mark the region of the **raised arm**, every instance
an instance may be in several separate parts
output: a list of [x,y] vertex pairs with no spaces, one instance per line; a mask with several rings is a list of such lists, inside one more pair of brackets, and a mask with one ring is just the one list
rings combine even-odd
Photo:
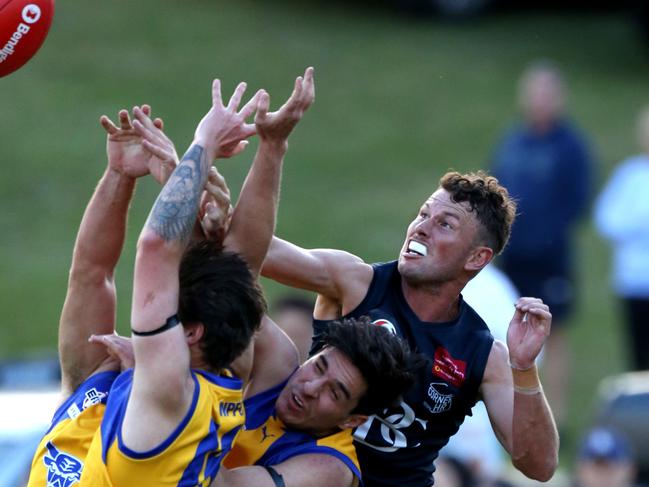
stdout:
[[535,361],[550,331],[551,317],[547,306],[538,299],[532,298],[520,298],[516,305],[516,311],[509,328],[507,337],[509,352],[502,342],[495,342],[489,357],[481,388],[481,393],[497,436],[510,455],[514,466],[528,477],[541,481],[548,481],[553,475],[558,463],[559,440],[554,420],[539,379]]
[[[178,307],[179,289],[179,266],[196,218],[200,198],[212,161],[218,157],[227,157],[241,150],[245,146],[241,142],[255,132],[254,127],[245,123],[245,119],[255,111],[257,96],[237,112],[246,85],[241,82],[226,107],[221,101],[220,82],[215,79],[212,89],[212,108],[198,125],[193,142],[157,198],[138,240],[134,277],[134,288],[131,317],[135,363],[133,384],[123,428],[124,438],[129,447],[141,451],[156,445],[178,425],[190,404],[194,387],[190,374],[190,355],[187,340],[195,339],[190,328],[186,338],[183,326],[174,326],[160,334],[155,331],[166,323],[172,323]],[[140,111],[134,113],[140,119]]]
[[[329,249],[306,249],[274,236],[261,272],[263,276],[289,286],[316,292],[321,296],[319,300],[325,300],[338,309],[337,318],[350,312],[360,303],[365,296],[373,275],[372,267],[358,257],[345,251]],[[318,318],[327,319],[336,317],[322,316]]]
[[245,259],[254,275],[258,274],[267,252],[275,227],[281,174],[284,157],[288,148],[288,138],[299,121],[315,99],[313,68],[309,66],[303,75],[296,79],[293,91],[288,100],[276,112],[268,113],[269,99],[267,93],[261,96],[255,122],[259,139],[259,147],[249,172],[244,183],[232,217],[231,226],[224,242],[227,248],[241,254]]
[[[128,209],[134,191],[136,179],[149,173],[149,168],[159,166],[163,161],[140,147],[141,137],[134,131],[128,112],[122,109],[119,113],[119,127],[106,116],[101,116],[100,123],[107,133],[107,147],[108,165],[95,190],[82,218],[74,247],[66,297],[59,324],[59,355],[61,363],[63,396],[67,397],[86,379],[95,372],[119,369],[119,361],[110,359],[105,347],[88,343],[89,335],[114,333],[116,300],[114,277],[114,270],[120,256],[124,241]],[[151,109],[145,105],[142,110],[149,115]],[[162,120],[156,119],[155,126],[162,126]]]
[[[276,473],[282,476],[285,487],[327,487],[331,486],[348,487],[357,485],[358,481],[349,468],[340,460],[331,456],[323,454],[306,454],[296,456],[272,467]],[[222,466],[217,477],[210,487],[247,487],[253,485],[257,487],[273,487],[277,486],[266,467],[258,466],[241,467],[233,469],[227,469]]]

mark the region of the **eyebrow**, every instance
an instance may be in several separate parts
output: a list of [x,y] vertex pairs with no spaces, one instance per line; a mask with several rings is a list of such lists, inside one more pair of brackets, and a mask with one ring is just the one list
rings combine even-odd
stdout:
[[[351,396],[348,390],[344,384],[340,381],[336,379],[336,384],[338,387],[344,394],[349,401],[351,397]],[[321,366],[322,366],[324,370],[327,370],[329,365],[327,360],[325,356],[321,354],[320,358],[321,362]]]
[[461,220],[460,216],[455,213],[447,211],[443,211],[441,215],[441,216],[453,218],[459,221]]

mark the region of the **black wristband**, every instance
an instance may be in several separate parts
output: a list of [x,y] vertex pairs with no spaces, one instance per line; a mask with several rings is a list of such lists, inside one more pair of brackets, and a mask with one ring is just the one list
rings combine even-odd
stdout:
[[268,466],[263,467],[267,470],[271,477],[276,487],[286,487],[281,474],[278,473],[273,467],[269,466]]
[[180,321],[176,313],[168,318],[164,324],[158,328],[150,331],[146,331],[142,332],[131,329],[133,335],[145,337],[159,334],[180,324]]

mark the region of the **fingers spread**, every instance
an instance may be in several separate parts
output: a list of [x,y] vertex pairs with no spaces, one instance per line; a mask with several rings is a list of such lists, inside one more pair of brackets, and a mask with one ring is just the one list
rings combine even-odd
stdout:
[[262,94],[260,94],[257,106],[257,110],[255,119],[255,123],[259,123],[265,120],[267,116],[270,100],[268,93],[264,91]]
[[221,89],[220,79],[215,79],[213,80],[212,89],[212,101],[214,106],[221,106],[222,104]]
[[255,94],[244,106],[239,113],[239,114],[244,120],[254,113],[257,108],[259,99],[261,95],[266,92],[262,88],[255,93]]
[[123,109],[118,112],[120,113],[119,114],[120,126],[122,130],[129,130],[132,128],[128,111],[124,109]]
[[141,143],[144,148],[152,154],[164,162],[170,161],[173,157],[171,153],[165,150],[156,144],[152,144],[149,140],[144,139]]
[[111,135],[118,133],[118,129],[115,125],[106,115],[102,115],[100,118],[100,123],[106,132]]
[[227,108],[228,110],[235,111],[237,110],[247,86],[246,82],[240,82],[237,86],[232,96],[229,101]]
[[162,130],[164,129],[164,122],[162,118],[158,117],[153,120],[153,122],[154,126],[159,129]]

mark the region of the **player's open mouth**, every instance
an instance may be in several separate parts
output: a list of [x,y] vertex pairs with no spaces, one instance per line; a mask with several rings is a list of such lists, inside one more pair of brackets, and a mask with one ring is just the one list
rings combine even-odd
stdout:
[[293,401],[298,408],[301,409],[305,406],[304,405],[300,398],[295,394],[293,394],[292,397]]
[[407,253],[412,254],[423,256],[427,256],[427,248],[422,244],[416,241],[412,240],[410,240],[408,244],[407,251]]

